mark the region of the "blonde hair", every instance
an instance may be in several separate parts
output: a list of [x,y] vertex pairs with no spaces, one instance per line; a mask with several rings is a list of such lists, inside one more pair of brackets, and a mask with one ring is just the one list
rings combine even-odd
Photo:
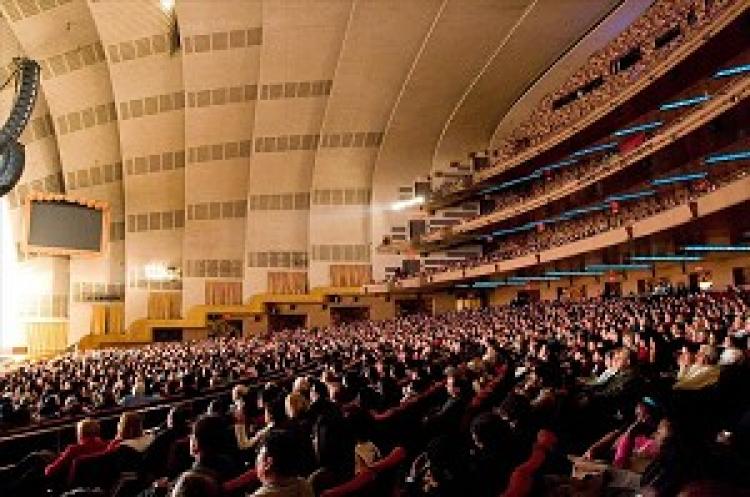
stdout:
[[287,395],[285,399],[285,408],[288,418],[296,418],[306,412],[309,406],[309,402],[304,396],[299,393],[294,392]]
[[143,436],[143,416],[138,412],[125,412],[120,417],[117,428],[117,438],[124,440],[136,439]]
[[100,436],[100,426],[98,421],[94,419],[90,418],[86,418],[78,422],[77,427],[77,435],[79,440],[91,439]]

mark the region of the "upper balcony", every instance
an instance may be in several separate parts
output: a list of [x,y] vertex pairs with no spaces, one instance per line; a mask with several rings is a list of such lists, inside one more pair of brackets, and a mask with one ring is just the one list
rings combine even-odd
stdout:
[[556,163],[543,166],[527,174],[486,188],[480,192],[494,204],[494,209],[479,216],[422,237],[417,249],[426,251],[466,242],[510,219],[529,213],[588,190],[599,182],[608,179],[626,182],[632,174],[629,169],[652,159],[654,155],[668,152],[670,148],[681,144],[702,126],[744,104],[750,85],[750,49],[746,48],[741,52],[720,62],[720,66],[712,68],[709,75],[677,93],[672,100],[657,102],[651,109],[625,127],[615,130],[607,137],[572,153]]
[[527,123],[518,128],[516,135],[476,165],[488,164],[472,175],[455,182],[446,184],[432,195],[424,208],[432,210],[456,204],[479,196],[494,183],[512,179],[506,174],[512,170],[531,172],[545,165],[558,163],[571,154],[625,126],[640,116],[642,108],[650,108],[675,96],[675,88],[680,82],[689,81],[714,58],[712,54],[724,52],[727,46],[738,46],[735,40],[742,37],[749,4],[741,1],[712,2],[707,11],[705,2],[681,1],[656,2],[640,19],[597,54],[554,95],[548,96]]

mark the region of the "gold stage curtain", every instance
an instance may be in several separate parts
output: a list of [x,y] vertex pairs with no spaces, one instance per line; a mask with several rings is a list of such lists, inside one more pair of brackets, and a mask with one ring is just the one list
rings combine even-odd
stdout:
[[68,323],[53,322],[49,323],[43,322],[30,322],[25,324],[27,343],[27,347],[28,355],[33,358],[52,356],[64,352],[67,346],[68,328]]
[[242,282],[226,281],[205,281],[205,301],[206,305],[242,305]]
[[96,304],[92,306],[90,332],[95,335],[104,335],[107,331],[107,304]]
[[171,292],[167,291],[161,292],[154,291],[148,293],[147,315],[149,319],[179,319],[181,314],[181,292]]
[[307,294],[307,273],[303,272],[268,272],[268,293],[275,294]]
[[333,287],[358,287],[370,282],[372,278],[372,269],[371,265],[330,265],[330,282]]
[[96,304],[92,305],[90,332],[95,335],[114,334],[123,332],[124,312],[124,307],[122,303],[112,303],[108,304]]
[[123,325],[124,321],[124,305],[120,303],[115,303],[108,305],[107,326],[107,333],[113,334],[114,333],[123,333],[124,329]]

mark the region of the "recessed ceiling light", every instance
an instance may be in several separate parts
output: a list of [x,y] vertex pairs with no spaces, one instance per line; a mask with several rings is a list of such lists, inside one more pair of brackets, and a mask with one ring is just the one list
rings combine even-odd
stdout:
[[175,0],[160,0],[160,4],[163,11],[169,13],[174,9],[175,4]]

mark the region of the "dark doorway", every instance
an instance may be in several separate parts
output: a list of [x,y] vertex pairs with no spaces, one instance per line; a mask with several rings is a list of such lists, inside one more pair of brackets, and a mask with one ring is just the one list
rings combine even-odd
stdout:
[[369,308],[365,306],[347,307],[341,307],[337,306],[330,308],[331,320],[333,325],[338,325],[345,324],[357,321],[369,320]]
[[153,328],[153,338],[154,342],[181,342],[183,338],[183,329],[179,328]]
[[622,287],[620,282],[605,282],[604,295],[606,297],[620,297],[622,294]]
[[521,305],[527,304],[540,301],[540,290],[518,290],[517,295],[516,302]]
[[272,314],[268,316],[269,324],[269,331],[276,332],[286,330],[291,330],[306,327],[307,319],[307,315],[294,315]]
[[420,298],[421,299],[398,300],[395,302],[396,308],[396,313],[398,317],[402,317],[422,313],[427,313],[426,305],[424,300]]
[[733,282],[735,286],[740,287],[748,284],[748,272],[747,268],[741,267],[736,267],[732,269],[733,278]]
[[700,281],[700,275],[697,273],[690,273],[689,276],[689,292],[694,293],[698,292],[700,289],[699,283]]

